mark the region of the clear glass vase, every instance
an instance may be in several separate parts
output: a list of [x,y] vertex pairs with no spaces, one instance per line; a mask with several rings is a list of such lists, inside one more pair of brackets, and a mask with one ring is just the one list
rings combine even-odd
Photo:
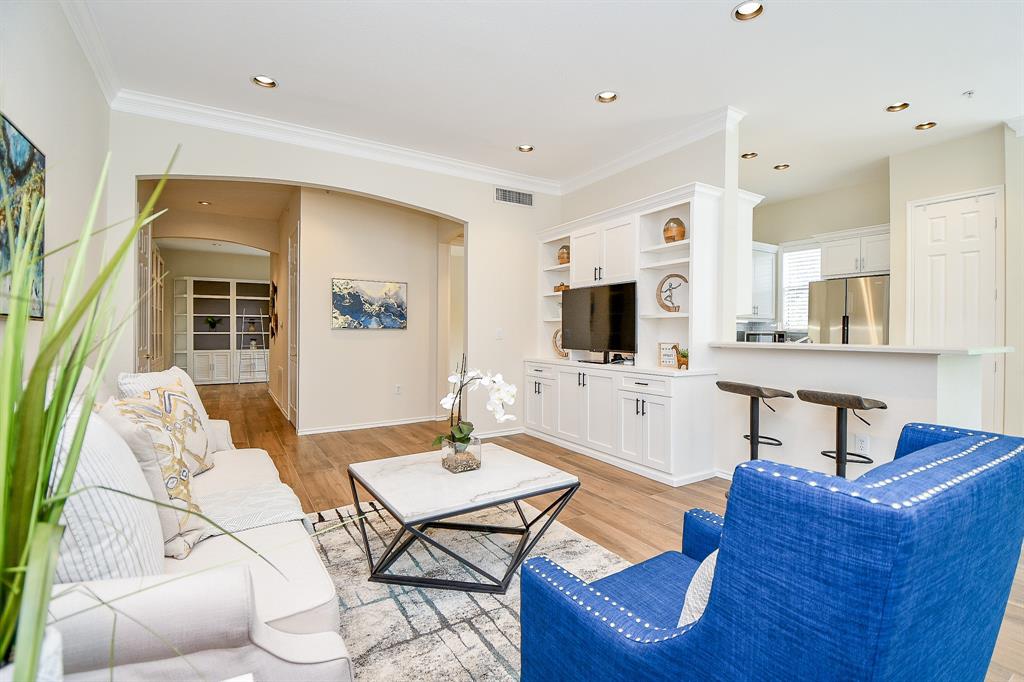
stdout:
[[476,437],[470,437],[470,442],[465,443],[444,439],[442,443],[442,466],[451,473],[460,473],[480,469],[482,462],[482,445],[480,439]]

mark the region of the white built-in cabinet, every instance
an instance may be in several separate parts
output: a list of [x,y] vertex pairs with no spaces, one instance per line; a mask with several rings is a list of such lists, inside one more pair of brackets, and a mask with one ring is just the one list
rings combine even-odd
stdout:
[[860,234],[853,236],[830,238],[826,235],[818,236],[821,247],[821,274],[823,278],[834,278],[887,273],[890,269],[890,240],[887,225],[879,228],[869,228],[873,233]]
[[710,452],[711,428],[706,412],[694,406],[707,406],[713,393],[714,371],[689,372],[641,370],[634,367],[602,365],[598,368],[571,361],[529,360],[525,367],[525,424],[528,432],[591,456],[671,485],[681,485],[712,475]]
[[575,287],[591,286],[597,284],[608,284],[636,280],[636,227],[632,219],[607,224],[592,226],[573,231],[569,239],[571,255],[570,272],[570,286]]
[[769,321],[775,318],[776,267],[778,246],[757,242],[753,242],[751,261],[751,310],[749,315],[738,316],[744,319]]

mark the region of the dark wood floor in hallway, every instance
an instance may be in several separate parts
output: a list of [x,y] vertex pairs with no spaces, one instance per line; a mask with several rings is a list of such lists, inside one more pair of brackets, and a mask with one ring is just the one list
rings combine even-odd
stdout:
[[[427,451],[439,425],[431,422],[304,436],[297,436],[262,384],[200,386],[201,395],[211,417],[230,420],[235,447],[265,449],[274,460],[283,481],[292,487],[306,511],[319,511],[352,503],[346,469],[349,463]],[[558,521],[634,563],[668,550],[680,549],[682,513],[695,506],[724,514],[729,483],[719,478],[673,488],[526,435],[495,438],[494,442],[579,476],[581,489],[561,515]],[[1024,682],[1024,571],[1019,567],[987,680]]]

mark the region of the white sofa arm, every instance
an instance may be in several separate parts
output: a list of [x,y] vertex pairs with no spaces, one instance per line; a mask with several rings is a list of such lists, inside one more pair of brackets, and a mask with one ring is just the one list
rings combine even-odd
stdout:
[[252,622],[257,623],[248,568],[236,565],[179,576],[167,575],[55,585],[49,611],[51,624],[62,633],[65,672],[70,673],[107,668],[112,663],[117,666],[171,658],[203,650],[236,648],[249,644]]
[[209,443],[208,448],[210,452],[216,452],[236,449],[232,441],[230,427],[230,422],[226,420],[209,419],[210,430],[208,434]]

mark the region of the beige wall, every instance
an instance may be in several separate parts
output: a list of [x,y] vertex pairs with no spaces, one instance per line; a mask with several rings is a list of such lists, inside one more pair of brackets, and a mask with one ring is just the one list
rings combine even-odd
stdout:
[[[305,431],[330,430],[368,424],[390,423],[434,418],[438,396],[436,368],[437,348],[437,273],[438,217],[429,214],[340,192],[303,188],[301,192],[300,302],[299,325],[301,339],[299,389],[300,428]],[[331,281],[334,277],[407,282],[408,326],[405,330],[331,330]]]
[[289,328],[292,323],[289,313],[288,248],[288,241],[291,234],[297,231],[301,213],[300,189],[296,187],[276,224],[277,236],[277,248],[270,254],[271,270],[271,279],[278,287],[276,306],[278,317],[278,327],[276,335],[270,342],[268,367],[269,371],[269,389],[272,397],[287,416],[288,408],[288,338]]
[[1003,125],[982,132],[890,157],[889,162],[889,183],[891,240],[890,343],[897,345],[906,343],[907,249],[907,204],[912,201],[1005,184],[1005,159],[1003,147]]
[[[0,109],[46,156],[46,194],[45,245],[49,250],[78,238],[99,177],[108,143],[109,109],[92,71],[58,4],[53,2],[2,2],[0,6]],[[44,292],[57,292],[71,251],[46,259]],[[98,238],[83,275],[87,282],[96,273],[103,240]],[[29,322],[29,355],[34,357],[43,323]],[[98,226],[106,224],[106,211],[102,206],[96,221]],[[0,317],[0,333],[6,323]]]
[[691,182],[702,182],[721,187],[725,186],[726,160],[726,134],[722,131],[681,148],[562,196],[562,222],[582,217]]
[[[177,143],[184,145],[173,172],[179,175],[278,180],[298,184],[339,188],[431,211],[467,223],[467,276],[472,285],[467,293],[468,351],[472,364],[522,381],[522,358],[537,353],[536,231],[560,221],[560,198],[537,193],[532,210],[493,202],[493,185],[306,147],[113,111],[111,118],[111,143],[114,153],[107,211],[113,216],[130,215],[135,203],[135,177],[160,175]],[[482,433],[521,427],[521,423],[497,426],[483,410],[483,394],[476,391],[470,404],[470,416]],[[127,333],[118,347],[109,373],[126,370],[132,365],[134,339]],[[337,357],[315,358],[305,351],[305,338],[300,333],[299,364],[339,362]],[[319,400],[333,401],[340,392],[364,388],[321,384]],[[134,290],[134,272],[125,272],[121,292],[123,305],[130,305]],[[521,417],[521,401],[516,402],[515,413]],[[502,340],[496,339],[498,328],[503,329]],[[304,405],[300,400],[300,426]]]
[[269,256],[261,256],[237,254],[221,254],[203,251],[195,251],[160,249],[160,254],[164,261],[166,273],[164,291],[164,361],[168,367],[173,361],[172,355],[173,341],[172,329],[173,323],[173,280],[178,277],[216,277],[220,278],[265,280],[269,278],[270,270]]
[[1004,132],[1006,203],[1006,278],[1006,342],[1017,350],[1007,356],[1005,364],[1006,385],[1005,398],[1005,418],[1004,427],[1007,433],[1024,436],[1024,136],[1019,136],[1007,126]]
[[154,221],[153,238],[189,238],[208,239],[245,245],[271,252],[278,248],[278,226],[277,221],[177,209],[173,209]]
[[763,204],[754,209],[753,240],[774,244],[797,240],[810,239],[816,234],[848,229],[884,224],[889,222],[889,179],[886,167],[879,177],[871,182],[839,188],[780,202]]

